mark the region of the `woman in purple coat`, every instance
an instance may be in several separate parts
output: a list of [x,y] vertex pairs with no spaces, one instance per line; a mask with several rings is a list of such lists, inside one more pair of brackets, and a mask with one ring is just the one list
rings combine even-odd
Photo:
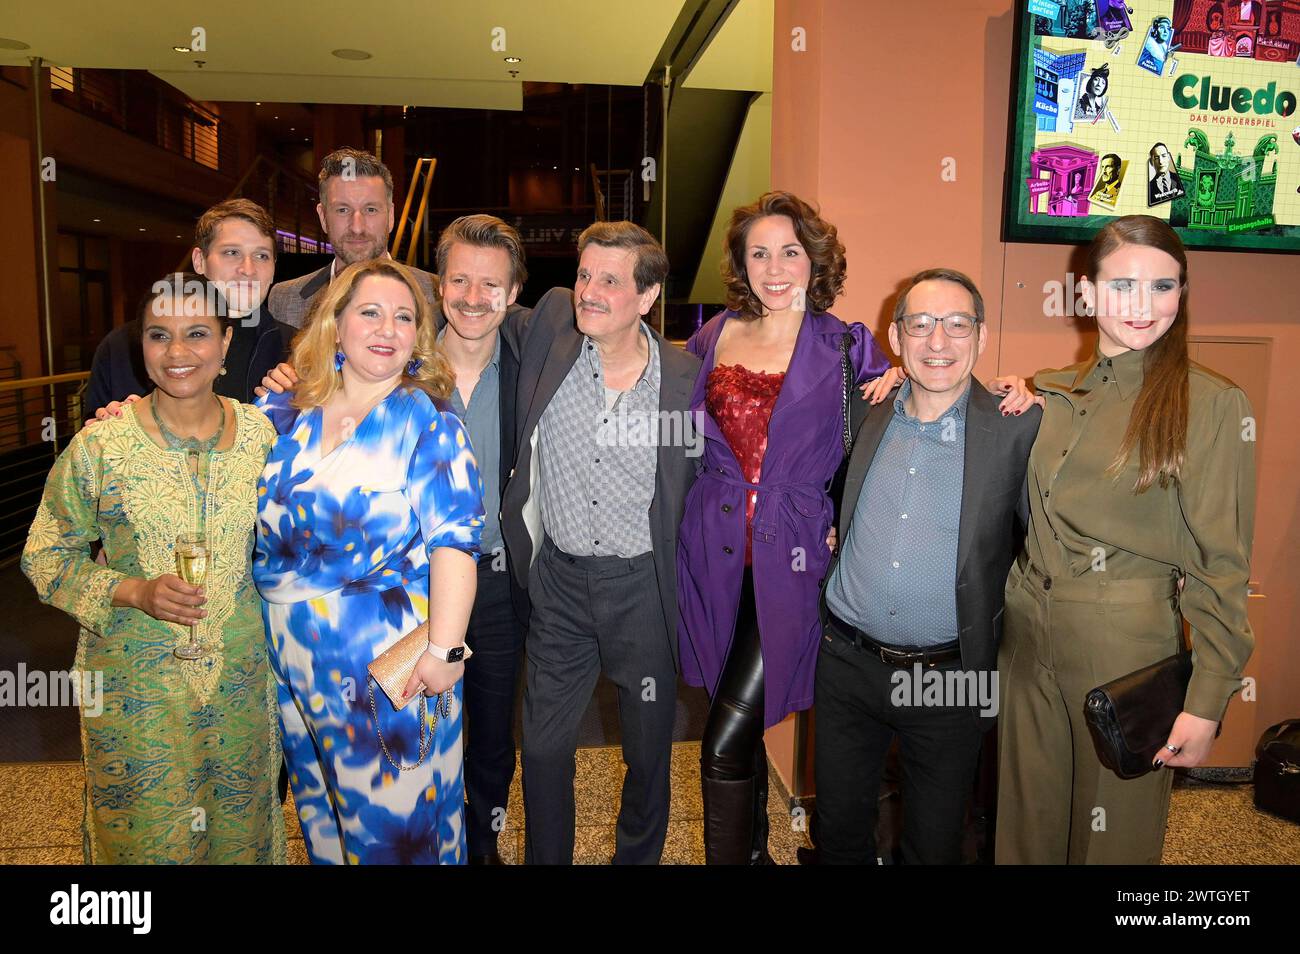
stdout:
[[[835,229],[802,200],[787,192],[771,192],[732,213],[723,265],[729,307],[709,321],[686,345],[703,363],[691,404],[706,442],[699,476],[688,495],[679,535],[678,574],[680,653],[685,681],[708,689],[712,701],[702,743],[701,764],[707,864],[767,864],[767,765],[762,732],[792,712],[811,707],[819,633],[818,599],[831,555],[827,539],[834,511],[827,490],[844,456],[842,345],[846,345],[854,385],[873,380],[863,393],[875,403],[884,398],[900,378],[863,324],[847,325],[827,312],[844,286],[845,254]],[[1013,399],[1028,403],[1022,381]]]

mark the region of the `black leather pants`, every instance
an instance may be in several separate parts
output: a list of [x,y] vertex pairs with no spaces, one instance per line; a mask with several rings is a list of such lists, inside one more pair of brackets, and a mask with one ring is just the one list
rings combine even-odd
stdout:
[[767,814],[767,761],[763,741],[764,673],[753,591],[752,571],[746,567],[732,644],[708,715],[701,748],[701,773],[704,802],[706,864],[770,864],[767,852],[768,821]]

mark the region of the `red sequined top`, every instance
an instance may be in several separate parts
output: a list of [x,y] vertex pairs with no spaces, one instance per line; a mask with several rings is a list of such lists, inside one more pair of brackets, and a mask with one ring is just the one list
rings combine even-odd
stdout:
[[[785,372],[771,373],[753,371],[738,365],[718,365],[709,374],[706,385],[706,407],[725,437],[738,462],[744,478],[752,483],[759,481],[768,440],[768,424],[785,377]],[[745,565],[750,567],[752,559],[751,529],[757,496],[756,490],[746,494],[746,538]]]

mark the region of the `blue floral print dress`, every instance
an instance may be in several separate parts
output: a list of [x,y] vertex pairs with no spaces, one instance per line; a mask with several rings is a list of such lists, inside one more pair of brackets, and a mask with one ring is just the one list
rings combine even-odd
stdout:
[[252,575],[265,601],[264,618],[278,696],[281,731],[297,811],[311,862],[330,864],[457,864],[466,862],[461,731],[462,684],[458,681],[446,712],[429,697],[424,738],[433,737],[423,761],[413,770],[396,769],[419,762],[421,730],[418,699],[399,712],[368,678],[367,666],[378,654],[428,618],[428,555],[437,547],[452,547],[478,556],[483,519],[481,480],[466,430],[454,414],[439,409],[425,392],[398,387],[374,408],[347,439],[322,457],[323,409],[298,410],[290,405],[291,394],[272,394],[258,401],[279,432],[258,486],[258,537]]

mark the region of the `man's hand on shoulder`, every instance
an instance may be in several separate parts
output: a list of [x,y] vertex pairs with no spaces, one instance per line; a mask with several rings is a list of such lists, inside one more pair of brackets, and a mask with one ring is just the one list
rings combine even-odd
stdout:
[[298,378],[292,366],[285,362],[281,362],[264,377],[261,386],[254,389],[254,394],[258,397],[265,396],[268,392],[279,393],[295,390],[298,384]]

